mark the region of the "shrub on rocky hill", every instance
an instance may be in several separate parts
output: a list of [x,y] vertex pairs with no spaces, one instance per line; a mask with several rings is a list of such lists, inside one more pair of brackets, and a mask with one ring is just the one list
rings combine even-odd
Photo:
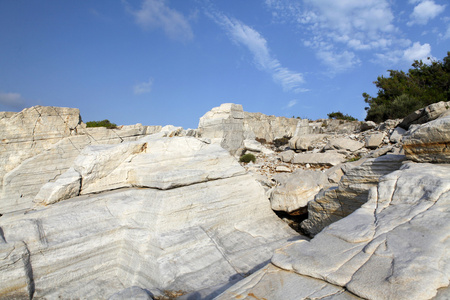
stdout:
[[105,119],[106,120],[98,121],[92,121],[86,122],[86,127],[105,127],[109,129],[113,129],[117,128],[117,125],[115,123],[111,123],[109,120]]

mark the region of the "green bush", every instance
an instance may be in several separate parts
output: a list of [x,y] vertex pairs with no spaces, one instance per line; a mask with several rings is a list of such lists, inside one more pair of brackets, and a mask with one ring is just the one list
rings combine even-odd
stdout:
[[281,138],[274,139],[273,144],[274,142],[275,147],[278,147],[288,144],[289,141],[291,137],[287,136],[284,136]]
[[334,112],[327,114],[329,119],[345,120],[350,121],[357,121],[357,119],[347,114],[344,115],[342,112],[338,111],[339,112]]
[[117,128],[117,125],[113,123],[112,124],[109,120],[105,119],[106,120],[98,121],[92,121],[86,122],[86,127],[105,127],[109,129],[113,129]]
[[425,63],[420,60],[414,62],[408,72],[393,70],[388,70],[390,77],[379,76],[374,83],[378,89],[376,97],[373,97],[366,93],[363,93],[364,100],[369,106],[365,108],[367,111],[366,121],[373,121],[379,123],[389,119],[403,118],[418,109],[440,101],[450,101],[450,50],[441,62],[432,60],[428,63]]
[[245,154],[240,157],[240,162],[247,163],[251,162],[250,161],[254,163],[256,161],[256,157],[253,154],[249,153],[247,154]]

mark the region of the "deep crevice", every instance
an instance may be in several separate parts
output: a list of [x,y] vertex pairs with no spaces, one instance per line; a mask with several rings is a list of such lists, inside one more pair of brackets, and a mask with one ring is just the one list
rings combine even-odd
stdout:
[[274,212],[279,218],[285,222],[294,230],[300,234],[305,236],[310,237],[310,235],[302,229],[300,225],[304,220],[308,219],[308,210],[307,206],[291,212],[279,211],[275,211],[274,209]]

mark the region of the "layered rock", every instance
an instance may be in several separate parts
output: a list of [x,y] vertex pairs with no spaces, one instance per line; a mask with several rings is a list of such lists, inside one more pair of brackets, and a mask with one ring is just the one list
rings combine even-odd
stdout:
[[424,124],[413,127],[403,136],[403,148],[408,159],[418,162],[449,163],[450,163],[450,115],[429,122]]
[[291,118],[280,117],[270,116],[260,113],[254,113],[244,112],[244,129],[247,138],[257,138],[264,141],[271,143],[277,138],[281,138],[285,136],[291,137],[304,128],[309,128],[308,123],[306,119],[302,120]]
[[399,169],[406,157],[402,155],[385,155],[377,158],[368,159],[360,165],[348,169],[340,181],[337,187],[333,187],[320,191],[317,195],[314,200],[308,203],[308,219],[302,222],[301,226],[303,230],[311,235],[315,235],[328,225],[347,216],[360,207],[367,201],[367,197],[370,189],[378,184],[380,177]]
[[327,176],[323,173],[319,171],[305,170],[299,169],[293,173],[279,186],[274,189],[270,198],[272,210],[279,211],[291,212],[307,206],[308,202],[314,199],[314,197],[328,182]]
[[[53,197],[53,201],[39,202],[31,211],[6,213],[0,219],[0,297],[89,298],[106,298],[129,287],[137,286],[153,292],[161,289],[194,292],[210,287],[217,289],[254,271],[271,257],[273,250],[290,240],[298,238],[297,234],[275,216],[261,186],[220,146],[206,143],[194,138],[185,137],[161,138],[157,136],[149,136],[134,142],[125,142],[118,145],[90,146],[84,149],[68,171],[52,184],[44,185],[38,195],[45,200]],[[62,188],[77,174],[81,177],[79,191]]]
[[399,170],[382,177],[377,188],[372,188],[368,202],[349,216],[329,226],[310,241],[300,241],[294,242],[276,251],[271,264],[226,291],[216,299],[242,298],[293,299],[429,299],[445,299],[449,295],[450,265],[448,258],[450,247],[450,224],[449,220],[450,188],[449,166],[409,163]]
[[12,170],[25,160],[44,151],[62,139],[75,134],[81,123],[81,117],[78,109],[71,108],[34,106],[26,109],[18,113],[4,113],[4,117],[0,119],[0,138],[1,142],[0,147],[0,179],[8,172]]
[[411,125],[416,124],[423,124],[431,121],[436,119],[441,116],[445,113],[450,109],[450,101],[446,102],[440,101],[442,102],[434,103],[424,108],[418,110],[412,113],[403,119],[399,126],[407,130]]
[[243,141],[245,140],[244,129],[244,114],[242,105],[226,103],[214,108],[201,117],[198,126],[198,133],[200,137],[210,139],[212,143],[217,143],[234,155],[239,149],[243,148]]
[[[22,209],[26,209],[32,206],[32,202],[42,185],[54,181],[71,166],[75,159],[87,145],[112,144],[117,144],[126,141],[132,141],[147,135],[161,130],[160,126],[151,127],[138,124],[129,126],[122,126],[118,129],[94,128],[84,128],[81,126],[76,127],[76,132],[72,131],[72,135],[66,137],[59,135],[52,139],[53,144],[49,143],[47,139],[42,139],[40,143],[36,144],[46,148],[41,150],[35,149],[38,146],[27,149],[25,148],[18,152],[20,157],[30,157],[20,162],[14,169],[2,175],[2,183],[0,193],[0,213],[4,213]],[[28,145],[34,136],[23,136],[24,141],[17,144],[17,146],[7,144],[3,145],[6,149],[10,149],[5,153],[12,153],[14,149],[20,145]],[[4,128],[14,128],[15,124],[7,123]],[[51,122],[45,126],[53,126]]]

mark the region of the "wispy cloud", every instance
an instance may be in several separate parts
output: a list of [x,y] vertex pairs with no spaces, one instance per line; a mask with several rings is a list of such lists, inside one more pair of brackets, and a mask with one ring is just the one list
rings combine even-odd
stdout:
[[153,84],[153,80],[151,77],[148,81],[137,84],[133,87],[133,91],[135,95],[138,95],[150,92]]
[[285,67],[283,67],[279,61],[271,55],[270,50],[267,44],[267,40],[257,31],[237,19],[230,18],[220,13],[209,13],[208,15],[218,24],[223,28],[234,43],[245,46],[250,51],[253,56],[255,65],[261,70],[263,70],[271,74],[274,81],[282,86],[285,91],[301,92],[305,90],[300,87],[305,82],[302,73],[292,71]]
[[434,18],[440,14],[445,10],[445,5],[437,5],[434,1],[430,0],[421,1],[416,7],[415,5],[413,12],[410,16],[411,21],[406,24],[410,26],[417,24],[424,25],[428,23],[428,21]]
[[288,22],[297,24],[302,30],[302,37],[304,45],[316,50],[316,56],[321,62],[329,67],[331,72],[342,72],[359,65],[358,52],[371,50],[382,51],[388,51],[392,45],[397,43],[396,33],[398,29],[393,25],[394,17],[388,0],[369,0],[365,1],[355,0],[338,1],[334,0],[305,0],[301,1],[293,0],[266,0],[266,5],[271,10],[275,20],[284,23]]
[[295,100],[288,101],[290,102],[285,106],[284,105],[284,109],[287,109],[292,107],[296,105],[297,104],[297,100],[293,99]]
[[133,15],[137,24],[144,29],[162,29],[166,35],[175,40],[186,41],[192,40],[194,35],[191,27],[186,17],[179,12],[171,8],[166,4],[167,0],[143,0],[141,7],[136,10],[131,7],[126,0],[121,1],[124,3],[128,12]]
[[25,101],[19,93],[4,93],[0,92],[0,104],[11,107],[16,109],[20,109],[24,108],[25,104]]

